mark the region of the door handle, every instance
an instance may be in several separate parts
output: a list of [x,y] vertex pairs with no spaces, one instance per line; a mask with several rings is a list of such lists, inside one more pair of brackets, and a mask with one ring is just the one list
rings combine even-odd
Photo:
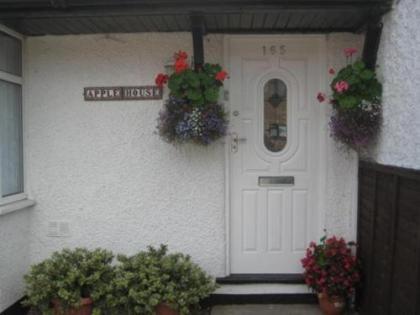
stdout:
[[235,133],[231,133],[231,151],[234,153],[236,153],[238,150],[239,143],[243,143],[247,141],[247,139],[245,138],[239,138],[238,134],[234,132]]

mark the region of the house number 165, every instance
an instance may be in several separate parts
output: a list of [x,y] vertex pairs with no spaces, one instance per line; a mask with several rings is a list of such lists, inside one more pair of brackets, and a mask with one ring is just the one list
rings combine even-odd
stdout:
[[268,55],[284,55],[286,52],[286,46],[284,45],[277,45],[265,46],[266,45],[262,46],[263,55],[265,56]]

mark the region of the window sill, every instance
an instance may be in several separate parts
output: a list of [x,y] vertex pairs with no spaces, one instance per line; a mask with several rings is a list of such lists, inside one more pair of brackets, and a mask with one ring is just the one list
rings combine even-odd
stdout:
[[34,204],[35,206],[35,201],[28,199],[23,199],[25,200],[21,200],[9,203],[2,205],[0,205],[0,216],[2,216],[10,213],[28,208],[33,206]]

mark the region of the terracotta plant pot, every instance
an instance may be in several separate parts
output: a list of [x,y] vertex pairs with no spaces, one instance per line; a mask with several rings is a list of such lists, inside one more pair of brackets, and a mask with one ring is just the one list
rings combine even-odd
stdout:
[[319,293],[318,296],[319,304],[322,311],[324,315],[339,315],[343,313],[345,306],[345,302],[344,298],[340,297],[329,297],[327,294],[323,293]]
[[156,315],[179,315],[179,313],[178,311],[171,308],[171,307],[164,303],[160,303],[162,304],[157,305],[156,310]]
[[60,302],[59,300],[55,300],[53,301],[54,311],[54,315],[90,315],[92,314],[93,302],[91,298],[82,298],[80,302],[80,307],[76,309],[61,310],[60,306]]

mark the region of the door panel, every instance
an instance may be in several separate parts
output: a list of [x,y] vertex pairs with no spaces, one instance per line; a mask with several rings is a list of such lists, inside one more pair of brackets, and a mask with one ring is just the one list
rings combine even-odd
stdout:
[[[319,171],[319,146],[320,138],[317,123],[319,119],[319,108],[314,101],[320,79],[319,47],[322,42],[318,39],[293,39],[280,36],[270,37],[265,36],[261,39],[254,37],[243,37],[231,38],[229,42],[230,86],[230,100],[231,112],[238,112],[231,119],[232,132],[238,135],[237,145],[230,155],[231,175],[231,214],[230,219],[231,243],[231,273],[301,273],[300,261],[310,240],[314,239],[318,232],[318,204],[317,187],[320,176]],[[260,185],[258,179],[263,176],[290,176],[294,178],[294,184],[275,185]],[[276,54],[271,54],[272,50],[263,47],[284,47]]]

